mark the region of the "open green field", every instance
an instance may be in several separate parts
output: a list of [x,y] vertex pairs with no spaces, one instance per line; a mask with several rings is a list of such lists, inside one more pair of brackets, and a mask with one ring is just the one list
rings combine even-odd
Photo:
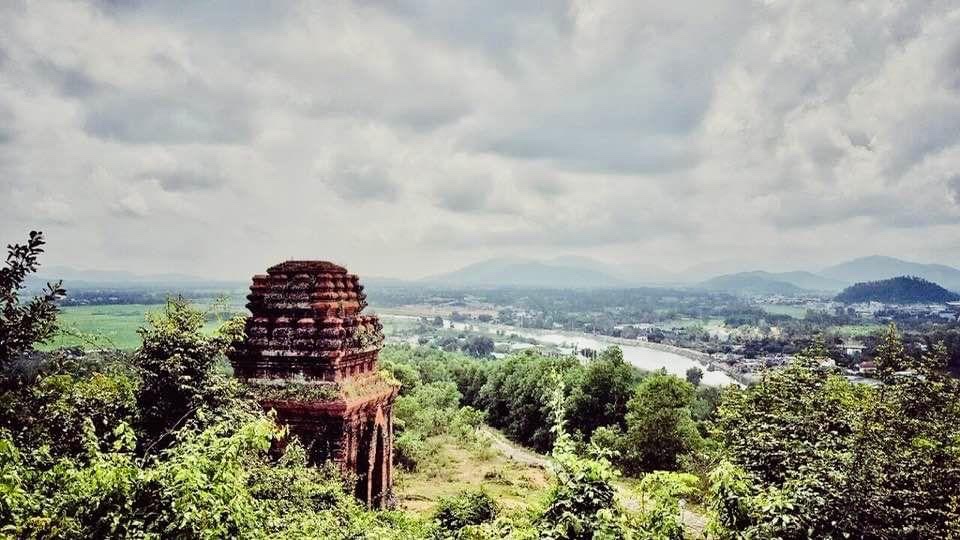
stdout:
[[[137,330],[146,324],[146,313],[162,310],[164,306],[160,304],[125,304],[119,305],[75,306],[62,308],[57,322],[62,331],[39,349],[50,350],[63,347],[103,348],[134,349],[140,346],[140,339]],[[214,317],[206,323],[205,330],[212,332],[219,326]],[[202,309],[204,305],[196,304]]]
[[760,306],[763,311],[775,315],[786,315],[796,319],[804,319],[807,309],[803,306],[787,305],[776,305],[764,304]]
[[[43,350],[51,350],[63,347],[82,347],[87,349],[108,348],[131,350],[140,346],[140,339],[137,330],[146,324],[146,313],[162,310],[164,306],[160,304],[120,304],[118,305],[72,306],[62,308],[57,320],[62,332],[39,348]],[[389,335],[406,335],[419,325],[418,319],[401,319],[385,317],[381,320],[384,325],[384,332]],[[212,332],[220,325],[212,314],[205,325],[205,331]],[[238,306],[230,306],[230,311],[236,310],[240,313],[247,312]],[[206,309],[208,304],[196,302],[195,307]]]
[[[513,511],[529,509],[544,500],[551,475],[544,465],[515,459],[501,447],[469,448],[449,437],[441,436],[432,439],[429,444],[439,447],[436,456],[418,472],[407,472],[398,469],[395,488],[400,508],[426,517],[434,510],[440,499],[452,496],[464,490],[474,490],[479,487],[495,498],[505,511]],[[516,451],[530,454],[525,449]]]

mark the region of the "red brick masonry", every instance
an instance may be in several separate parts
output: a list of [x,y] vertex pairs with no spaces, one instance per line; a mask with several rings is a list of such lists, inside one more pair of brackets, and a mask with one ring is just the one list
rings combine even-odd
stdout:
[[305,445],[314,464],[330,460],[357,477],[356,496],[372,507],[384,507],[392,488],[393,426],[392,407],[400,385],[382,377],[378,371],[378,356],[383,344],[382,326],[376,316],[359,314],[367,305],[358,277],[327,261],[286,261],[253,278],[247,305],[252,314],[246,324],[246,340],[235,344],[229,354],[236,376],[262,391],[260,401],[265,408],[276,410],[278,416]]

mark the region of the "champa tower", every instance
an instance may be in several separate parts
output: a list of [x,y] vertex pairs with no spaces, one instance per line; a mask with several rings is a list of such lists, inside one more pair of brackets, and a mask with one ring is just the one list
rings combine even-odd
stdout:
[[314,464],[330,459],[357,477],[356,496],[370,506],[383,507],[392,485],[393,405],[400,385],[382,378],[377,369],[378,355],[383,343],[382,326],[376,316],[360,314],[367,304],[357,276],[332,263],[324,261],[286,261],[253,278],[247,305],[252,314],[246,325],[246,340],[235,345],[229,355],[236,375],[250,384],[264,408],[276,410],[279,421],[286,423],[305,445]]

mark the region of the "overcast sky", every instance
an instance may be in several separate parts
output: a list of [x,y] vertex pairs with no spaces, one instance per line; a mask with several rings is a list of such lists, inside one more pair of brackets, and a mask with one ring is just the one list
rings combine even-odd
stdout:
[[495,256],[547,257],[576,253],[633,266],[652,265],[675,269],[706,263],[728,268],[808,269],[872,253],[960,265],[960,8],[956,0],[686,1],[590,0],[563,2],[509,0],[189,1],[58,2],[3,0],[0,14],[0,243],[12,243],[38,227],[49,235],[48,264],[142,272],[178,272],[242,279],[284,258],[323,258],[343,263],[362,275],[420,277]]

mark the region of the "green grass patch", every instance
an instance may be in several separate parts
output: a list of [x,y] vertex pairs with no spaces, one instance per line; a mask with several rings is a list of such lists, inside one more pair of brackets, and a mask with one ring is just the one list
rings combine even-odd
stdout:
[[806,314],[807,308],[803,306],[787,305],[772,305],[764,304],[759,307],[765,312],[774,315],[786,315],[796,319],[804,319]]
[[[86,349],[111,348],[130,350],[138,348],[141,343],[137,330],[146,325],[146,313],[163,310],[163,304],[123,304],[119,305],[73,306],[62,308],[58,318],[58,325],[62,330],[48,342],[38,347],[42,350],[51,350],[64,347],[81,347]],[[213,332],[220,324],[215,320],[209,320],[204,327],[204,331]]]
[[431,515],[440,499],[452,496],[464,490],[484,489],[507,511],[527,510],[542,502],[550,482],[550,473],[543,468],[514,461],[493,449],[480,450],[465,447],[461,442],[447,436],[438,436],[432,442],[438,446],[438,454],[418,472],[408,472],[397,469],[397,481],[395,486],[400,508],[424,516]]

